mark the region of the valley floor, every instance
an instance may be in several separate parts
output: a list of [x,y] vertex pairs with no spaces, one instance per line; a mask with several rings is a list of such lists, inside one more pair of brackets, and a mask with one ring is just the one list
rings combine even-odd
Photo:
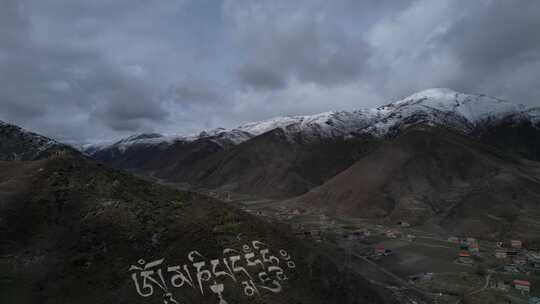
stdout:
[[[459,257],[460,243],[435,227],[428,226],[412,227],[405,223],[398,225],[381,221],[355,218],[343,219],[334,219],[322,214],[304,214],[297,210],[291,210],[275,201],[263,200],[236,201],[245,211],[259,216],[269,221],[277,221],[289,224],[297,237],[311,240],[322,246],[336,246],[344,255],[343,264],[375,283],[387,287],[409,303],[418,303],[422,300],[435,303],[528,303],[529,297],[540,296],[540,269],[535,269],[527,265],[516,265],[510,258],[497,259],[494,252],[498,249],[496,241],[476,240],[480,253],[461,262]],[[522,293],[514,288],[513,280],[529,281],[531,286],[530,293]]]

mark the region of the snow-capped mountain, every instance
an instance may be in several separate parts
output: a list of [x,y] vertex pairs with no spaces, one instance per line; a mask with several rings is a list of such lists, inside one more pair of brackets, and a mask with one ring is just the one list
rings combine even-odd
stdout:
[[189,135],[185,136],[181,135],[164,135],[156,133],[145,133],[133,135],[114,142],[106,141],[101,143],[84,145],[81,150],[90,155],[97,153],[100,151],[114,149],[123,152],[132,147],[156,146],[160,146],[164,148],[173,144],[181,142],[187,143],[202,139],[208,139],[220,145],[236,145],[251,138],[256,135],[237,129],[229,130],[222,128],[218,128],[210,130],[203,131],[198,134]]
[[286,131],[290,134],[301,134],[306,140],[310,140],[330,137],[347,135],[351,132],[367,127],[369,124],[374,122],[377,117],[376,111],[370,110],[360,110],[351,112],[343,111],[338,112],[334,111],[312,115],[302,116],[292,116],[278,117],[262,121],[245,124],[237,128],[254,135],[259,135],[274,129],[280,128]]
[[484,95],[465,94],[444,88],[436,88],[422,91],[405,98],[381,107],[377,108],[379,117],[375,123],[362,131],[379,137],[393,135],[400,130],[409,126],[421,123],[429,125],[439,125],[451,128],[468,134],[481,124],[498,120],[513,115],[517,115],[528,118],[533,116],[528,114],[527,108],[523,105],[513,103]]
[[241,143],[254,137],[278,128],[285,130],[288,135],[298,134],[305,140],[312,140],[337,136],[343,136],[360,129],[367,127],[377,116],[373,110],[359,110],[361,111],[348,112],[344,111],[338,112],[327,112],[314,115],[304,116],[289,116],[277,117],[262,121],[247,123],[236,128],[232,129],[219,128],[203,131],[198,134],[185,136],[179,135],[163,135],[155,133],[145,134],[138,134],[130,136],[115,142],[106,142],[98,144],[87,145],[82,148],[86,153],[91,155],[105,149],[116,149],[121,152],[124,152],[131,147],[140,146],[158,145],[167,146],[179,142],[191,142],[202,139],[209,139],[221,145],[225,145],[229,144],[236,145]]
[[352,111],[333,111],[313,115],[299,116],[284,116],[256,122],[247,123],[232,129],[219,128],[187,136],[151,134],[138,134],[121,140],[117,143],[86,147],[86,152],[91,154],[103,149],[116,148],[120,151],[124,151],[131,146],[144,145],[168,145],[179,141],[190,142],[204,138],[213,140],[217,143],[225,143],[235,145],[272,130],[279,128],[284,130],[286,135],[291,138],[300,138],[305,141],[345,136],[351,133],[363,133],[378,137],[394,136],[400,130],[416,124],[437,125],[448,127],[469,134],[482,124],[509,117],[528,120],[535,124],[540,123],[540,108],[528,108],[522,105],[483,95],[467,94],[461,93],[445,88],[435,88],[422,91],[405,98],[377,108]]
[[180,182],[211,189],[219,188],[246,194],[281,197],[301,194],[333,177],[376,150],[384,143],[400,142],[409,138],[407,134],[421,131],[425,134],[450,134],[455,137],[462,137],[474,151],[480,145],[491,146],[513,156],[540,161],[540,108],[529,108],[506,101],[481,95],[464,94],[447,89],[429,89],[377,108],[354,111],[328,112],[314,115],[278,117],[258,122],[248,123],[232,129],[214,129],[190,136],[165,136],[157,134],[141,134],[129,137],[95,151],[90,157],[116,167],[146,173],[153,177],[172,182]]

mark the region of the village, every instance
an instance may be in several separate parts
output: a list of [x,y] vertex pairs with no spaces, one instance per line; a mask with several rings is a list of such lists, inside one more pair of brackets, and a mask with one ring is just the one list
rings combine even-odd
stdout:
[[[464,235],[448,236],[440,235],[419,227],[415,227],[404,221],[398,221],[394,223],[384,223],[362,219],[333,219],[323,214],[305,213],[301,210],[280,206],[276,208],[261,207],[257,204],[243,205],[245,211],[272,221],[287,223],[296,237],[325,246],[338,246],[352,263],[358,264],[360,270],[371,268],[364,274],[370,279],[390,282],[388,278],[407,288],[414,289],[432,298],[435,303],[513,303],[540,304],[540,248],[535,248],[518,239],[506,239],[495,241],[483,240]],[[380,274],[373,270],[379,270]]]

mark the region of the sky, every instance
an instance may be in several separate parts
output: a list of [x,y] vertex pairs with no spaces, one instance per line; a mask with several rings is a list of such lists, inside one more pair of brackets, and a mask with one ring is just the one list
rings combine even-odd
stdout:
[[303,115],[335,110],[351,110],[381,105],[431,87],[444,87],[467,93],[481,93],[532,106],[540,106],[540,1],[471,0],[294,0],[248,1],[208,0],[0,0],[0,119],[69,143],[87,143],[112,139],[143,132],[188,134],[219,127],[230,128],[247,122],[285,115]]

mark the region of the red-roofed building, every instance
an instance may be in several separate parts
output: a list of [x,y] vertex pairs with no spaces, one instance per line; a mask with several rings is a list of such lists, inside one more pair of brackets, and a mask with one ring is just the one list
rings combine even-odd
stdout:
[[463,251],[460,251],[458,254],[458,258],[457,262],[465,264],[472,264],[473,262],[473,260],[471,258],[471,254],[467,252]]
[[513,281],[514,287],[515,289],[521,291],[521,293],[529,293],[530,291],[530,282],[525,280],[515,280]]
[[386,250],[384,246],[382,245],[378,245],[376,246],[375,247],[375,254],[384,254]]

